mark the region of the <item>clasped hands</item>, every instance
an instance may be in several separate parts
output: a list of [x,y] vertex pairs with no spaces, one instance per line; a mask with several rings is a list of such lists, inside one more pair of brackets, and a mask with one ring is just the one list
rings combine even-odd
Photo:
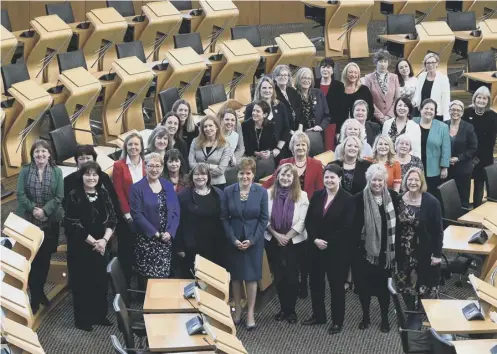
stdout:
[[158,237],[162,242],[166,243],[170,241],[171,239],[171,235],[167,232],[161,232],[163,233],[158,233],[158,236],[155,237]]
[[290,239],[284,234],[278,233],[279,232],[274,232],[273,235],[276,239],[278,243],[278,246],[283,247],[287,245]]
[[106,240],[102,238],[103,239],[100,239],[95,241],[93,251],[100,253],[102,256],[104,255],[107,244]]
[[34,207],[32,214],[37,220],[43,221],[47,219],[47,217],[43,209],[38,207]]
[[246,240],[242,242],[238,240],[235,241],[235,246],[240,250],[242,251],[247,250],[250,246],[251,248],[252,244],[250,240]]

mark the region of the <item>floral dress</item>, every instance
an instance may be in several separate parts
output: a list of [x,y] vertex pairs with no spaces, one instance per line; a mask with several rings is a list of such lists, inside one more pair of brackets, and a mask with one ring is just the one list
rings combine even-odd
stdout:
[[355,169],[351,170],[345,170],[344,168],[343,172],[342,187],[347,191],[350,193],[351,193],[353,185],[353,181],[354,177]]
[[[137,233],[136,235],[134,249],[136,264],[136,271],[142,276],[149,278],[165,278],[169,277],[171,268],[172,244],[171,241],[165,243],[160,239],[155,237],[149,238],[144,235]],[[168,214],[166,193],[164,189],[158,194],[158,205],[160,217],[160,224],[159,233],[165,232],[167,227],[167,218]]]

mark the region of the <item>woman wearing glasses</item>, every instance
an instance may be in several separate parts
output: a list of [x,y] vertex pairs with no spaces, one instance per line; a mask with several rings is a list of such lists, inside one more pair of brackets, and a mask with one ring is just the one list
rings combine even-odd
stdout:
[[298,118],[301,108],[301,100],[300,96],[292,85],[292,76],[290,68],[286,65],[277,65],[273,72],[274,80],[276,84],[275,86],[276,98],[287,107],[290,132],[292,135],[298,128]]

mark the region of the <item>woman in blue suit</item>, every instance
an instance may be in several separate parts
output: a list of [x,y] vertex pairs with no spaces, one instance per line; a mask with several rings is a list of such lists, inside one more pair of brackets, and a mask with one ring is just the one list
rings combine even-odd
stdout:
[[262,261],[264,245],[264,234],[269,219],[268,210],[268,200],[267,191],[262,187],[253,183],[256,170],[256,162],[251,158],[242,158],[238,167],[238,182],[225,188],[221,206],[221,219],[230,244],[227,256],[227,268],[231,274],[233,295],[235,303],[234,323],[240,324],[242,309],[241,303],[242,293],[242,282],[245,281],[248,299],[248,307],[246,327],[249,331],[255,328],[254,312],[257,290],[257,281],[262,278]]
[[446,179],[448,174],[448,168],[450,165],[451,149],[451,145],[448,126],[442,122],[435,119],[437,110],[437,104],[434,100],[427,98],[420,104],[420,111],[421,117],[414,118],[413,120],[420,125],[421,133],[421,157],[424,168],[429,194],[435,195],[436,190],[442,179]]

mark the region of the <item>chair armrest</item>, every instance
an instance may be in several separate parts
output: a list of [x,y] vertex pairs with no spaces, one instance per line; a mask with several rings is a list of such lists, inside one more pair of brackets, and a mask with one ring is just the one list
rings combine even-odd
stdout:
[[487,196],[487,201],[496,202],[497,202],[497,199],[492,198],[488,197]]
[[405,313],[410,314],[420,314],[425,315],[427,314],[423,311],[418,311],[404,310]]
[[128,308],[127,311],[130,312],[144,313],[144,311],[136,309],[132,309]]
[[468,226],[469,223],[461,222],[455,220],[444,218],[442,218],[443,221],[448,222],[455,225],[464,226]]
[[127,289],[128,292],[132,292],[141,293],[145,294],[146,292],[147,291],[139,290],[131,289]]

